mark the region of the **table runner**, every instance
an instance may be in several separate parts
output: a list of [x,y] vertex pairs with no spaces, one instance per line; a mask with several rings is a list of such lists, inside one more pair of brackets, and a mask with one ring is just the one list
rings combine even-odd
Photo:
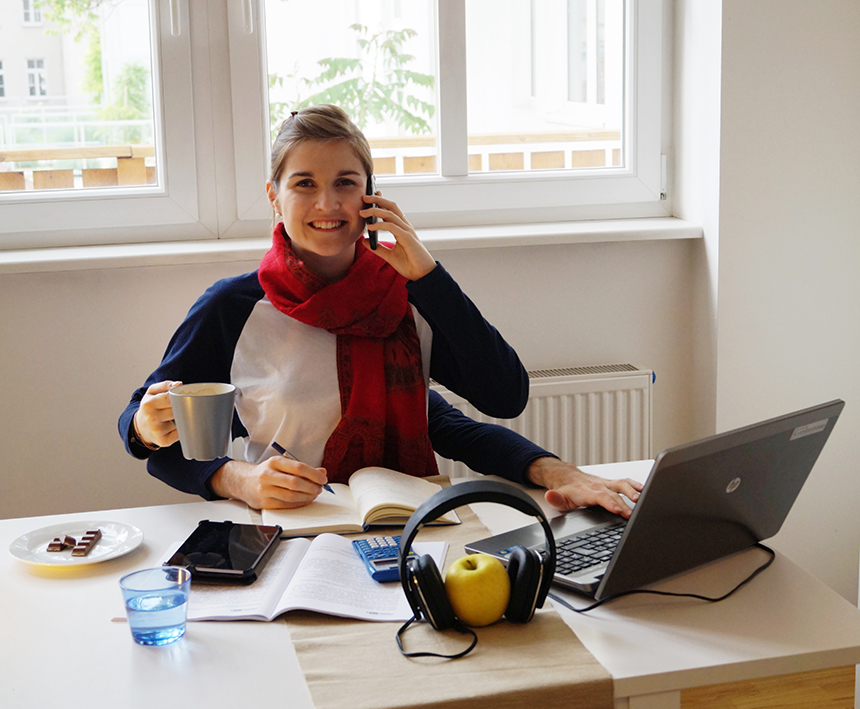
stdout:
[[[612,679],[547,602],[528,624],[513,624],[503,620],[486,628],[475,628],[479,643],[470,654],[461,659],[405,658],[399,653],[394,636],[401,623],[359,621],[303,612],[292,612],[284,616],[316,709],[385,709],[429,707],[460,709],[488,706],[494,709],[533,706],[549,709],[557,707],[584,709],[609,709],[614,706]],[[464,554],[464,543],[489,535],[487,530],[468,506],[457,509],[462,525],[422,528],[416,541],[448,541],[450,546],[446,565]],[[404,649],[450,652],[465,648],[471,639],[452,631],[439,634],[427,623],[413,624],[403,636]]]

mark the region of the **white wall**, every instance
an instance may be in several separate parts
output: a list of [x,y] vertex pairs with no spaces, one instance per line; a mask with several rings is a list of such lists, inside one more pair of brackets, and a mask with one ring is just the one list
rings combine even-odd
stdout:
[[856,371],[860,346],[860,131],[860,4],[853,0],[723,0],[717,379],[717,426],[721,430],[834,398],[845,398],[847,407],[775,545],[853,602],[857,597],[860,479],[859,473],[860,381]]
[[[144,464],[126,456],[116,430],[116,420],[132,392],[158,363],[167,341],[196,297],[217,278],[255,268],[250,263],[168,266],[0,275],[0,371],[4,372],[0,408],[0,518],[153,504],[189,499],[146,475]],[[518,350],[528,368],[629,361],[656,369],[655,445],[662,447],[688,440],[691,314],[688,298],[692,242],[686,240],[451,251],[435,253]]]

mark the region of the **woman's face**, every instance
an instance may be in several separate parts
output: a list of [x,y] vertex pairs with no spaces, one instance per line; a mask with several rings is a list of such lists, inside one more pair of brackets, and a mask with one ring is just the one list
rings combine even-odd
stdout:
[[304,141],[291,149],[281,175],[279,189],[275,190],[270,180],[267,184],[267,192],[274,209],[283,216],[284,225],[296,255],[304,261],[307,267],[331,282],[342,278],[353,263],[356,243],[362,236],[365,222],[358,212],[366,207],[361,197],[365,192],[367,176],[361,162],[346,141],[332,142]]

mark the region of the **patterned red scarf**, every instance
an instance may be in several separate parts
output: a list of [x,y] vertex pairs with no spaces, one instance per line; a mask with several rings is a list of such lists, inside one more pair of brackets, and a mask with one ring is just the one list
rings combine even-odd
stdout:
[[293,251],[283,224],[279,223],[274,230],[272,247],[263,258],[257,275],[267,296],[277,309],[301,322],[324,329],[336,335],[337,366],[342,418],[326,443],[322,465],[326,468],[329,482],[346,482],[353,472],[365,466],[383,466],[415,476],[430,476],[438,472],[428,433],[425,384],[422,369],[420,343],[411,309],[407,301],[406,280],[384,261],[363,248],[357,246],[357,256],[347,275],[340,281],[330,284],[308,269]]

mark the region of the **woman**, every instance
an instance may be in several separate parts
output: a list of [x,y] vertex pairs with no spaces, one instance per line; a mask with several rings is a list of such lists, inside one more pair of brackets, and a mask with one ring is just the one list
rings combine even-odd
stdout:
[[[311,503],[326,482],[345,482],[353,471],[369,465],[380,465],[422,477],[437,472],[430,429],[445,430],[446,445],[458,453],[457,433],[443,423],[458,413],[434,395],[431,399],[433,420],[428,421],[428,377],[434,378],[490,416],[510,419],[523,411],[528,395],[528,378],[516,354],[428,252],[396,203],[379,195],[366,195],[373,164],[367,140],[341,109],[319,105],[295,113],[283,123],[274,144],[267,193],[275,215],[273,244],[257,271],[216,283],[198,300],[170,342],[162,364],[134,394],[118,425],[131,455],[148,459],[148,472],[176,488],[208,498],[237,498],[256,508],[295,507]],[[238,386],[232,457],[208,462],[188,461],[182,458],[167,391],[180,382],[227,381]],[[517,437],[525,463],[507,476],[527,481],[530,462],[549,454]],[[394,238],[371,251],[364,228]],[[276,453],[272,444],[279,444],[299,458],[293,461]]]

